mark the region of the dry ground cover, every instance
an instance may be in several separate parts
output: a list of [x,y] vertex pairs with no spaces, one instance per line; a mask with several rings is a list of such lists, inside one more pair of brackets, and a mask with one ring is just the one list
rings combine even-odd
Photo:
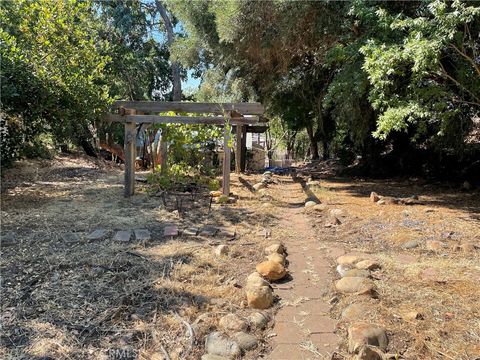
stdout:
[[[233,178],[232,191],[240,197],[237,204],[209,208],[209,197],[202,194],[185,198],[180,212],[176,212],[176,198],[167,196],[167,208],[160,198],[148,195],[137,185],[138,193],[130,199],[123,199],[122,173],[118,168],[101,162],[93,162],[82,157],[70,156],[44,162],[23,162],[7,172],[3,178],[1,271],[2,277],[2,331],[0,357],[11,359],[87,359],[118,358],[161,359],[167,356],[172,359],[199,358],[203,352],[204,335],[216,328],[219,318],[230,311],[246,317],[252,310],[245,309],[243,281],[262,257],[261,250],[269,241],[258,234],[264,227],[271,228],[278,221],[266,211],[251,192]],[[236,239],[181,236],[173,239],[164,239],[162,231],[166,224],[177,224],[180,229],[192,226],[214,225],[234,228],[237,234]],[[144,243],[135,242],[121,243],[112,240],[112,232],[105,240],[87,242],[84,235],[98,228],[117,230],[145,228],[151,231],[152,239]],[[226,257],[214,256],[213,250],[217,244],[228,244],[231,253]],[[246,357],[253,358],[269,351],[268,344],[260,340],[259,347]],[[80,242],[71,242],[64,236],[70,233],[80,234]],[[190,333],[190,326],[195,329],[193,339]]]
[[[332,313],[339,321],[339,332],[346,336],[347,321],[342,318],[341,312],[352,302],[365,302],[369,311],[358,315],[358,319],[382,325],[387,329],[390,340],[389,351],[408,359],[480,359],[480,249],[480,195],[478,191],[465,192],[455,187],[424,184],[415,179],[407,181],[370,181],[346,179],[328,176],[320,180],[320,185],[309,187],[321,202],[328,206],[324,211],[306,211],[316,229],[320,246],[343,248],[347,253],[360,254],[371,254],[381,262],[382,269],[373,273],[378,294],[376,299],[360,299],[353,297],[340,297],[339,302],[332,307]],[[370,191],[376,191],[379,195],[402,198],[416,195],[420,198],[416,205],[378,205],[369,199]],[[342,210],[338,217],[342,223],[337,226],[325,227],[328,211],[333,208]],[[306,179],[312,172],[321,178],[319,169],[309,168],[304,171]],[[464,250],[457,249],[459,244],[471,244],[477,247]],[[439,241],[442,246],[435,250],[430,248],[430,241]],[[418,313],[416,317],[412,318],[412,313]]]
[[[237,203],[224,206],[215,205],[209,211],[209,199],[204,193],[186,197],[179,212],[175,195],[165,200],[150,195],[137,183],[138,193],[130,199],[123,199],[122,173],[116,166],[71,155],[46,162],[23,162],[6,173],[2,182],[2,246],[1,253],[2,316],[1,357],[9,359],[199,359],[204,352],[204,336],[219,328],[219,318],[231,312],[245,318],[253,312],[245,306],[244,280],[263,258],[262,248],[287,236],[301,238],[313,235],[316,239],[315,251],[305,260],[292,255],[293,261],[305,261],[305,274],[309,275],[308,262],[327,256],[331,261],[330,273],[335,275],[336,257],[345,253],[373,254],[383,266],[373,273],[378,298],[361,300],[370,308],[359,317],[386,327],[390,340],[388,352],[404,359],[474,359],[480,356],[480,316],[479,311],[480,253],[478,249],[465,252],[450,249],[456,244],[480,242],[479,193],[422,184],[418,181],[366,181],[333,177],[334,167],[306,167],[296,181],[289,176],[274,176],[275,182],[265,190],[255,192],[251,187],[261,179],[260,175],[232,176],[232,190],[238,197]],[[162,231],[170,223],[183,227],[211,225],[235,228],[236,238],[187,237],[165,238]],[[331,304],[330,315],[338,321],[336,333],[345,340],[348,323],[341,315],[346,306],[360,298],[335,294],[333,281],[331,286],[319,286],[318,293]],[[253,359],[267,357],[276,341],[271,327],[263,331],[250,329],[259,339],[258,347],[243,357]],[[386,196],[405,197],[418,194],[420,205],[376,205],[369,200],[371,190]],[[153,237],[148,241],[123,243],[112,240],[113,230],[149,229]],[[100,227],[112,231],[104,240],[87,241],[84,235]],[[319,344],[305,344],[304,359],[320,359]],[[312,196],[326,205],[324,209],[304,209],[304,200]],[[302,304],[302,298],[277,299],[269,315],[288,302]],[[336,209],[341,225],[325,227],[331,209]],[[227,244],[231,250],[227,256],[215,256],[213,250],[219,244]],[[436,251],[427,250],[428,240],[437,240],[446,246]],[[302,229],[304,222],[289,218],[293,214],[306,218],[314,231]],[[349,359],[344,342],[336,353],[336,359]],[[320,177],[319,186],[306,186],[310,174]],[[272,230],[270,239],[259,235],[264,229]],[[79,241],[70,241],[66,234],[79,234]],[[417,311],[419,318],[412,319],[406,314]],[[288,296],[288,284],[278,286]]]

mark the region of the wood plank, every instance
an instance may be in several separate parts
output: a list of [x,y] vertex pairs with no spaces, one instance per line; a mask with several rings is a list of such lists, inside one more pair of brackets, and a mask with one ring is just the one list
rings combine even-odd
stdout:
[[125,125],[125,141],[124,145],[125,147],[124,151],[125,155],[125,183],[124,196],[129,197],[134,194],[135,176],[135,160],[136,150],[135,146],[136,140],[136,124],[133,122],[126,122]]
[[242,126],[236,126],[236,131],[235,129],[236,137],[235,160],[235,172],[238,174],[242,173],[241,172],[241,155],[242,135]]
[[207,113],[224,114],[230,111],[235,111],[244,115],[262,115],[265,110],[262,104],[257,102],[247,103],[207,103],[185,102],[170,102],[148,101],[116,101],[111,108],[118,109],[122,108],[129,109],[134,109],[147,112],[165,112],[170,111],[177,112],[200,113]]
[[230,133],[229,129],[225,125],[224,130],[224,147],[223,170],[223,194],[229,196],[230,192],[230,167],[231,151],[229,146],[228,145],[230,137]]
[[[247,125],[249,126],[245,126],[247,134],[248,133],[265,133],[268,129],[269,128],[268,125]],[[236,132],[236,129],[237,125],[234,125],[232,130]],[[243,125],[239,125],[237,126],[243,127]]]
[[[116,114],[108,114],[107,121],[125,123],[125,122],[148,123],[161,123],[165,124],[170,123],[192,124],[223,125],[226,118],[222,116],[170,116],[148,115],[126,115],[124,116]],[[238,117],[229,119],[231,124],[257,124],[259,120],[258,116],[253,116],[251,117]]]

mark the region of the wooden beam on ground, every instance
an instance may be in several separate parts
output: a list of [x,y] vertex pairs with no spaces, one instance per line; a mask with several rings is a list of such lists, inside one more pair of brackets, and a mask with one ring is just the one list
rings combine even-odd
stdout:
[[[108,114],[107,120],[113,122],[157,123],[160,124],[174,123],[189,124],[197,124],[224,125],[225,119],[228,119],[222,116],[170,116],[148,115],[128,115]],[[259,120],[258,116],[253,116],[251,117],[237,117],[229,119],[232,126],[233,124],[257,124]]]
[[236,132],[235,130],[236,135],[236,139],[235,158],[235,172],[238,174],[242,173],[241,172],[241,156],[242,136],[242,126],[236,126]]
[[235,111],[244,115],[262,115],[265,110],[261,103],[207,103],[185,102],[170,102],[148,101],[116,101],[112,107],[114,109],[118,109],[122,108],[129,109],[134,109],[147,112],[166,112],[171,111],[176,112],[199,113],[206,113],[225,114],[226,112]]
[[245,173],[246,167],[246,159],[247,149],[246,145],[247,137],[246,126],[241,126],[242,132],[241,151],[241,172],[244,173]]
[[224,127],[224,146],[223,169],[223,194],[229,196],[230,192],[230,166],[231,154],[229,145],[230,135],[230,131],[229,127],[225,126]]
[[136,124],[133,122],[125,122],[125,141],[124,145],[125,161],[125,183],[124,196],[129,197],[134,194],[135,176],[135,167],[136,145]]

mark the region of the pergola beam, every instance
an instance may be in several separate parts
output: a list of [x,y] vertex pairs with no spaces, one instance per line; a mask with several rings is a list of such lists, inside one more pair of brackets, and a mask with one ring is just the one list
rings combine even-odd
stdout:
[[256,124],[260,121],[258,116],[244,117],[234,117],[232,118],[220,116],[171,116],[149,115],[128,115],[108,114],[107,120],[112,122],[129,123],[127,122],[144,123],[166,124],[170,123],[191,124],[221,125],[224,125],[225,121],[231,122],[229,124],[236,125]]
[[243,115],[262,115],[265,110],[261,103],[205,103],[183,102],[170,102],[148,101],[116,101],[111,108],[115,109],[119,109],[123,108],[128,109],[134,109],[146,112],[169,112],[167,111],[179,112],[196,113],[200,114],[204,113],[225,114],[234,111]]

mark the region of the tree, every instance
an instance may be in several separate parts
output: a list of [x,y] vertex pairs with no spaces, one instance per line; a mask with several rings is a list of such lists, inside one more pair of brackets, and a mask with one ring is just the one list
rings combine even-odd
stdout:
[[[72,141],[84,148],[87,153],[95,155],[93,144],[89,141],[92,137],[91,128],[108,106],[110,100],[104,74],[104,70],[110,59],[106,53],[107,45],[99,36],[94,10],[91,2],[59,2],[51,0],[41,0],[34,2],[20,0],[15,2],[2,2],[0,6],[0,20],[2,24],[0,31],[2,61],[1,66],[1,78],[2,108],[6,118],[2,123],[2,142],[13,144],[17,149],[14,155],[20,155],[23,144],[35,141],[41,133],[50,133],[56,142]],[[11,140],[15,123],[21,138]],[[2,162],[13,155],[2,152]]]

